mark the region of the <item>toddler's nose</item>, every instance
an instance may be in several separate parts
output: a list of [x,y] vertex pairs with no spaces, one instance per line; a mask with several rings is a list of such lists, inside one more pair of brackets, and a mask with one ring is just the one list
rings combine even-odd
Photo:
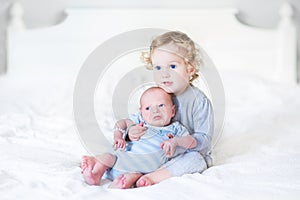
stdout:
[[170,73],[168,69],[164,69],[166,70],[163,70],[162,75],[163,78],[169,78],[170,77]]

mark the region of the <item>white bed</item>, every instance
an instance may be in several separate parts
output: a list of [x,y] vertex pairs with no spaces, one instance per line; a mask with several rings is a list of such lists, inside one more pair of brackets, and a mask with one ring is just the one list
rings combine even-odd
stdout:
[[[8,73],[0,78],[0,189],[1,199],[158,199],[295,199],[300,197],[300,122],[300,87],[296,85],[295,60],[296,53],[294,27],[290,22],[288,9],[282,15],[281,25],[276,30],[267,30],[248,27],[239,23],[234,17],[235,9],[199,10],[132,10],[68,9],[66,20],[57,26],[33,30],[18,30],[18,23],[13,23],[8,33],[9,60]],[[108,189],[109,180],[104,180],[100,186],[90,186],[84,183],[79,165],[81,156],[91,151],[86,143],[81,143],[73,114],[73,93],[78,73],[85,60],[95,48],[108,39],[123,32],[145,27],[184,31],[203,47],[214,62],[222,79],[226,98],[226,117],[222,134],[214,148],[215,165],[201,174],[190,174],[170,179],[150,187],[121,190]],[[107,131],[113,119],[99,122]],[[95,107],[98,118],[104,118],[100,114],[106,112],[100,107]],[[105,94],[111,95],[110,87]],[[218,124],[218,128],[222,129],[222,124]]]

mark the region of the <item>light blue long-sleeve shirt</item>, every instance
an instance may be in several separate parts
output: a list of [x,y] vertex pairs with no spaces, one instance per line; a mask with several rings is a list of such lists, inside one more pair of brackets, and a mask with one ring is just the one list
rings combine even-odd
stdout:
[[198,89],[198,88],[193,86],[189,86],[181,95],[175,97],[176,110],[176,114],[174,120],[180,122],[187,128],[191,135],[193,135],[197,141],[197,146],[191,150],[195,151],[199,151],[204,157],[210,153],[211,149],[211,145],[214,129],[214,120],[213,109],[210,101],[203,92]]

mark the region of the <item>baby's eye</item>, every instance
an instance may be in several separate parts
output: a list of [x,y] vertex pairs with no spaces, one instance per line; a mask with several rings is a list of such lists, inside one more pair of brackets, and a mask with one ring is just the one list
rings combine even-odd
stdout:
[[161,70],[161,66],[155,66],[154,69],[157,70]]
[[159,107],[161,108],[165,107],[165,104],[160,104]]
[[175,69],[177,66],[173,64],[172,63],[169,67],[172,69]]
[[146,107],[145,110],[150,110],[150,107]]

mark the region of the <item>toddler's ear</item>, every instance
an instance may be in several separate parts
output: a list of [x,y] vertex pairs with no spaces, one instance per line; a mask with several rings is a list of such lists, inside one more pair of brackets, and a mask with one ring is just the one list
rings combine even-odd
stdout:
[[187,67],[187,73],[188,71],[189,75],[193,75],[196,71],[195,67],[193,67],[193,66],[189,64]]

